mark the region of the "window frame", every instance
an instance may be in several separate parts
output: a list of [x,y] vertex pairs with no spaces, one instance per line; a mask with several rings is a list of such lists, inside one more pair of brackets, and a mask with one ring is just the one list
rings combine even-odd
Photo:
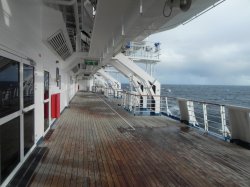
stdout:
[[[0,126],[18,117],[19,117],[20,121],[19,127],[20,131],[20,138],[19,142],[20,146],[20,161],[17,165],[11,172],[7,178],[5,178],[1,185],[6,185],[13,177],[18,170],[34,149],[36,146],[35,138],[34,141],[34,145],[30,149],[24,156],[24,114],[32,110],[34,110],[34,137],[35,135],[35,105],[36,101],[35,96],[35,84],[36,78],[35,80],[36,71],[36,67],[31,64],[27,59],[24,59],[27,57],[22,57],[12,52],[1,50],[0,51],[0,56],[10,59],[19,63],[19,70],[18,74],[19,78],[19,110],[16,111],[1,118],[0,119]],[[23,68],[24,64],[31,66],[34,68],[33,76],[34,80],[33,85],[34,83],[34,102],[33,104],[26,107],[24,107],[23,82]]]
[[[43,129],[43,133],[44,132],[43,136],[45,136],[49,130],[50,129],[51,121],[50,112],[51,114],[50,104],[51,88],[50,90],[51,82],[51,74],[49,70],[45,69],[43,71],[43,75],[45,75],[45,72],[48,73],[48,89],[49,89],[48,93],[48,97],[46,100],[43,96],[43,107],[44,109],[44,104],[46,104],[47,102],[48,106],[48,127],[47,129]],[[43,78],[43,89],[44,89],[45,85],[44,84],[45,76],[43,76],[44,80]],[[43,123],[43,128],[45,127],[45,124],[44,125]],[[44,93],[45,90],[43,90],[43,95]],[[44,123],[45,123],[45,119],[44,118]]]

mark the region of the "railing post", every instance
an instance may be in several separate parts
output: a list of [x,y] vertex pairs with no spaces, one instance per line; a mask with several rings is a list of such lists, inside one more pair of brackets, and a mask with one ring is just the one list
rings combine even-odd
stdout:
[[122,105],[124,109],[125,107],[125,102],[126,96],[124,92],[122,92]]
[[[135,97],[134,110],[134,116],[135,114],[139,109],[139,113],[141,108],[140,103],[140,98],[141,100],[140,95],[136,95]],[[137,107],[138,104],[138,109]],[[136,110],[137,110],[137,111],[136,112]]]
[[168,99],[169,98],[165,97],[166,110],[166,114],[169,115],[170,115],[170,113],[168,105]]
[[129,95],[130,94],[126,93],[126,97],[125,104],[126,109],[129,110]]
[[126,98],[127,100],[126,92],[123,92],[123,106],[126,110]]
[[226,133],[227,135],[226,130],[226,122],[225,107],[224,106],[220,106],[221,121],[222,129],[222,133],[224,138],[226,138]]
[[208,132],[208,124],[207,111],[207,105],[205,104],[203,104],[203,114],[204,118],[203,116],[204,120],[204,127],[205,125],[204,129],[207,134]]
[[132,109],[132,97],[131,93],[128,93],[128,110],[131,111]]
[[145,95],[143,96],[142,97],[143,101],[142,99],[143,104],[142,107],[143,109],[147,109],[147,97],[146,93],[142,93]]
[[125,104],[124,102],[125,109],[128,109],[128,95],[126,91],[125,96]]
[[135,99],[136,99],[135,95],[132,95],[132,107],[131,107],[133,111],[134,113],[135,111]]
[[105,86],[104,91],[104,96],[107,96],[107,88]]
[[132,109],[135,116],[137,102],[137,98],[138,96],[137,95],[133,95]]

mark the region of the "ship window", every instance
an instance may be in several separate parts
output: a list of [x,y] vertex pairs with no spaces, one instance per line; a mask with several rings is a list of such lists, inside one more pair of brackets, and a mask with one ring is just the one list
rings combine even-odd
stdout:
[[0,126],[0,164],[1,168],[0,179],[0,184],[2,183],[13,170],[18,164],[20,161],[20,118],[18,117]]
[[44,104],[44,132],[48,129],[49,125],[49,102],[45,103]]
[[49,125],[49,101],[46,99],[49,99],[49,72],[45,71],[44,72],[44,101],[45,99],[44,103],[45,101],[44,106],[44,132],[48,129]]
[[44,72],[44,100],[50,99],[49,98],[49,72],[45,71]]
[[24,103],[24,107],[30,106],[30,105],[34,104],[34,67],[33,67],[29,65],[24,64],[23,67],[23,91]]
[[26,156],[26,154],[34,144],[34,110],[32,110],[24,114],[24,153]]
[[19,84],[19,63],[13,60],[0,56],[0,118],[15,112],[19,110],[20,106]]

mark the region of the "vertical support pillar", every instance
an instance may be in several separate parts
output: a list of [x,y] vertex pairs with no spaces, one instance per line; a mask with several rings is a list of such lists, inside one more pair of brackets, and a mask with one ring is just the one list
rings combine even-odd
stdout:
[[126,100],[126,93],[123,92],[122,98],[123,100],[123,104],[122,102],[123,108],[125,108],[126,104],[125,106]]
[[143,99],[143,109],[146,109],[147,107],[147,96],[145,92],[144,92],[142,97]]
[[126,98],[125,103],[125,107],[128,111],[129,107],[129,95],[126,91]]
[[145,89],[143,84],[139,86],[141,87],[139,88],[142,95],[141,98],[142,96],[142,103],[139,104],[142,104],[142,108],[143,110],[147,109],[147,94],[146,89]]
[[193,101],[187,101],[187,105],[189,118],[189,124],[190,122],[193,126],[197,126],[198,123],[196,119],[194,109],[194,105]]
[[170,113],[168,103],[168,99],[169,98],[165,97],[165,101],[166,113],[168,115],[170,115],[169,111]]
[[194,109],[194,105],[192,101],[190,101],[183,99],[178,99],[178,101],[180,112],[180,118],[181,122],[183,122],[187,124],[191,123],[194,127],[195,126],[198,124],[195,116]]
[[76,52],[80,52],[81,50],[81,36],[79,31],[79,33],[77,32],[75,37],[76,45]]
[[129,111],[132,111],[132,109],[133,97],[131,93],[128,95],[128,107]]
[[152,76],[152,63],[150,63],[150,76]]
[[132,104],[133,100],[132,102],[133,97],[132,99],[133,85],[133,76],[131,76],[130,79],[130,92],[128,98],[128,105],[129,111],[132,111]]
[[226,136],[227,133],[226,132],[226,122],[225,107],[224,106],[220,106],[221,121],[222,129],[222,133],[224,138],[226,138],[227,134]]
[[76,50],[77,52],[81,51],[81,35],[79,21],[78,7],[77,0],[76,3],[73,5],[75,18],[76,24]]
[[161,105],[160,99],[160,95],[156,95],[155,97],[154,95],[155,105],[155,114],[160,114],[161,108],[160,104]]
[[187,100],[183,99],[178,99],[178,103],[180,112],[180,121],[187,124],[189,123],[189,116],[187,104]]
[[[250,146],[250,135],[249,137],[250,131],[250,109],[241,107],[231,106],[227,106],[228,110],[229,118],[229,122],[231,129],[231,141],[233,142],[244,143],[241,145],[248,145],[249,148]],[[227,130],[229,135],[230,135],[230,133],[228,129],[225,130]]]
[[[160,114],[161,107],[160,106],[160,83],[141,68],[137,65],[128,57],[121,53],[120,53],[113,57],[113,60],[119,61],[119,63],[113,63],[114,66],[123,72],[124,72],[129,79],[133,81],[133,79],[131,79],[131,75],[134,75],[144,87],[146,90],[147,95],[150,95],[153,101],[151,105],[152,111],[153,109],[152,114],[156,115]],[[149,70],[152,76],[152,65],[150,62],[150,70]],[[146,97],[145,100],[145,104],[146,102]]]
[[208,124],[207,111],[207,105],[205,104],[201,105],[203,106],[203,111],[204,125],[205,126],[204,129],[207,134],[208,132]]

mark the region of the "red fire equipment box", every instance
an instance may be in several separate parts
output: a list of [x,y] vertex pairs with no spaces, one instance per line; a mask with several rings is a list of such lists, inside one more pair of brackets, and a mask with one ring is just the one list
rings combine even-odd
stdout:
[[60,93],[56,94],[51,95],[51,118],[59,118],[60,116]]

